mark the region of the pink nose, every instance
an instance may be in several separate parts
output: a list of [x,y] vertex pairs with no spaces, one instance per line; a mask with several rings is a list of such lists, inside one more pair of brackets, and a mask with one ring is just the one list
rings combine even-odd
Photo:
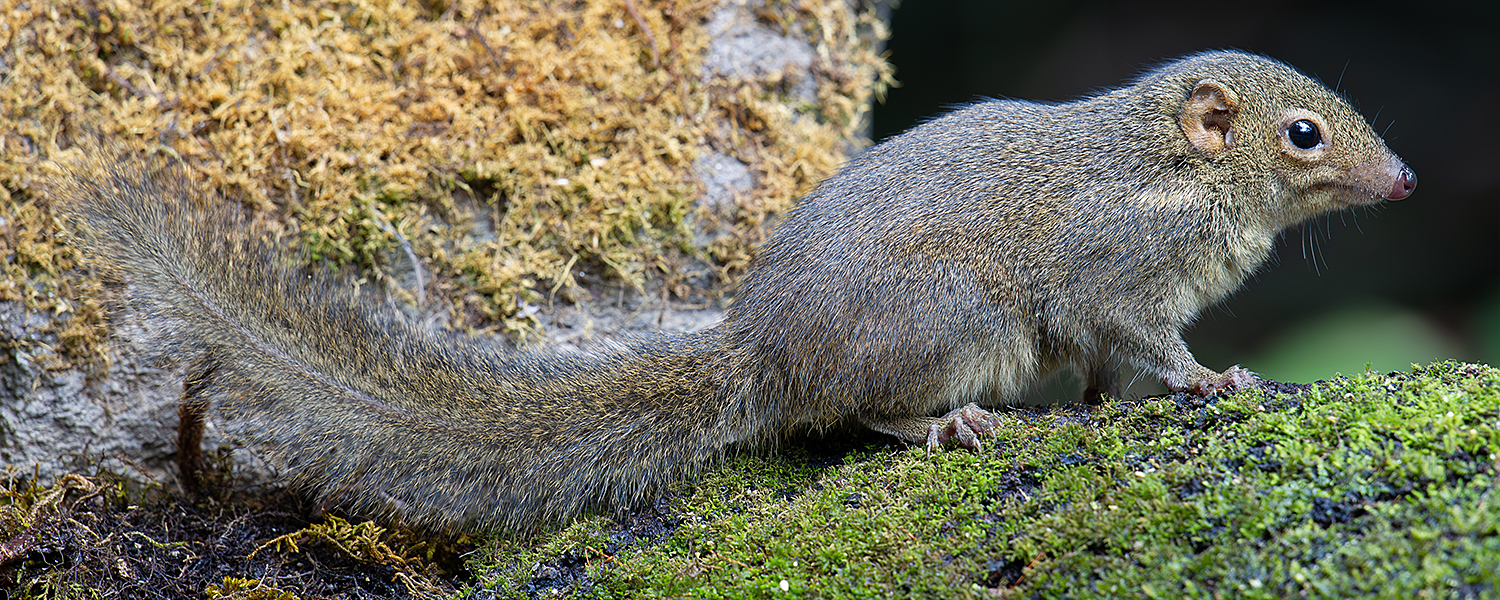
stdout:
[[1414,173],[1410,168],[1403,165],[1401,171],[1397,176],[1387,197],[1390,200],[1400,200],[1409,196],[1413,191],[1416,185],[1416,177]]

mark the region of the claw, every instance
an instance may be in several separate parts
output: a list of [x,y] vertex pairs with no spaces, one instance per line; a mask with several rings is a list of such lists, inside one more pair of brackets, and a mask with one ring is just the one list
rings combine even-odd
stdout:
[[927,438],[927,449],[929,453],[948,441],[956,441],[960,446],[977,451],[983,447],[979,437],[991,435],[1001,424],[996,416],[972,403],[970,403],[945,415],[929,427]]

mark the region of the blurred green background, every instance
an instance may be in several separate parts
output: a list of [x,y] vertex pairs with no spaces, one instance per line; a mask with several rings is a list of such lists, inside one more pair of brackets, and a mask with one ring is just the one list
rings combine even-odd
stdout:
[[1370,368],[1384,372],[1443,357],[1500,364],[1500,111],[1494,106],[1500,73],[1500,2],[1290,2],[1216,3],[948,0],[906,0],[892,11],[892,37],[887,46],[901,83],[875,111],[874,137],[882,140],[948,108],[988,96],[1059,102],[1121,83],[1151,64],[1198,50],[1230,47],[1265,54],[1289,63],[1345,93],[1420,177],[1412,197],[1374,209],[1345,211],[1284,233],[1275,258],[1234,297],[1206,311],[1186,337],[1201,363],[1218,370],[1237,363],[1277,380],[1306,382]]

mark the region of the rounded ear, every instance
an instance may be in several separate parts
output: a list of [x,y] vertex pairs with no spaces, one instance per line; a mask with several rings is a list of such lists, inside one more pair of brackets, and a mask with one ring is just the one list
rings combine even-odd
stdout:
[[1179,116],[1179,124],[1189,142],[1197,149],[1212,154],[1223,150],[1233,143],[1232,122],[1239,108],[1239,100],[1226,86],[1212,79],[1204,79],[1198,83],[1183,104]]

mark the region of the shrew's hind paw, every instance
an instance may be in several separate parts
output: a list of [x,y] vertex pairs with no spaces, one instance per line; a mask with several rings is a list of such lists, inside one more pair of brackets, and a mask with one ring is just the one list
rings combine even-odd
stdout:
[[929,426],[926,444],[929,453],[951,440],[966,448],[978,451],[981,447],[980,436],[992,435],[1001,424],[1000,420],[993,414],[979,407],[973,402],[951,412],[938,419]]

